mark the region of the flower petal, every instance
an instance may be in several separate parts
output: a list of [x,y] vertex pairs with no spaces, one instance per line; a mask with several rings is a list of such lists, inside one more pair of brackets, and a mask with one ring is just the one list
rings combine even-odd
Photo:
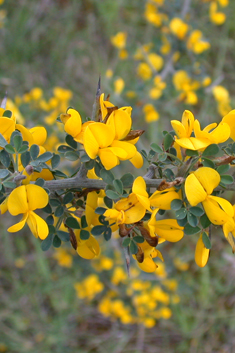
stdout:
[[116,109],[118,110],[114,110],[109,117],[107,123],[107,125],[110,125],[115,132],[115,140],[121,140],[125,138],[128,134],[131,129],[132,121],[130,115],[124,110]]
[[135,153],[134,157],[131,158],[130,161],[134,166],[134,167],[139,169],[140,168],[143,166],[143,158],[141,154],[137,151],[136,150],[136,155]]
[[14,216],[15,216],[22,213],[27,213],[28,209],[29,211],[28,204],[27,195],[26,191],[26,187],[23,185],[24,186],[20,186],[13,190],[9,196],[8,201],[8,209],[10,214]]
[[194,172],[193,173],[199,181],[205,190],[207,194],[211,194],[215,188],[219,185],[220,181],[220,174],[215,170],[211,168],[207,167],[203,167],[198,169]]
[[66,122],[64,126],[64,130],[70,135],[74,137],[80,133],[81,131],[82,122],[80,114],[74,109],[68,109],[67,113],[71,116],[70,117]]
[[171,202],[176,199],[180,199],[180,198],[179,194],[174,190],[176,189],[172,187],[172,188],[161,191],[156,190],[151,196],[150,198],[150,202],[151,206],[156,207],[160,209],[166,210],[170,210],[171,208]]
[[37,185],[30,184],[25,186],[26,190],[28,205],[28,209],[32,211],[32,210],[44,208],[48,203],[49,201],[49,197],[46,191],[41,187]]
[[195,206],[199,203],[205,200],[207,196],[207,194],[206,192],[197,178],[194,174],[195,173],[191,173],[186,179],[185,184],[185,190],[186,196],[191,206]]
[[9,233],[10,232],[17,232],[23,228],[26,222],[28,215],[28,213],[25,213],[23,216],[23,217],[20,222],[19,222],[12,226],[7,229]]
[[35,144],[39,145],[43,145],[45,142],[47,138],[47,129],[46,131],[45,127],[38,126],[31,128],[29,131],[33,137],[34,143]]
[[168,241],[173,242],[177,242],[182,239],[184,235],[183,228],[184,227],[179,226],[176,220],[172,219],[166,219],[162,220],[159,220],[155,222],[155,233],[162,238],[163,238]]
[[43,240],[48,236],[49,232],[48,226],[46,222],[39,216],[34,212],[29,210],[28,215],[27,223],[31,231],[36,238],[38,237]]
[[210,250],[206,248],[203,242],[202,237],[202,233],[199,238],[196,246],[195,255],[195,260],[196,264],[200,267],[204,267],[207,263],[208,262],[209,254]]

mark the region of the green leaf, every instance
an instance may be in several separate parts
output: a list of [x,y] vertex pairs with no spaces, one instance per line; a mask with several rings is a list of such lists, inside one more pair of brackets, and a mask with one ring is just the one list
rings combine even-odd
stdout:
[[122,243],[123,248],[124,247],[128,247],[130,245],[131,241],[132,240],[128,237],[124,239]]
[[229,165],[222,165],[217,168],[217,172],[220,174],[225,174],[223,173],[229,172],[227,171],[231,168],[230,167]]
[[73,201],[74,195],[72,192],[68,192],[64,197],[63,199],[63,203],[66,204],[71,203],[72,199]]
[[130,246],[130,253],[132,254],[136,254],[138,251],[138,247],[134,241],[131,241]]
[[81,162],[84,163],[89,162],[90,161],[90,157],[85,153],[81,156]]
[[70,151],[74,151],[74,149],[66,145],[60,145],[57,150],[59,153],[65,153]]
[[187,216],[185,218],[181,219],[177,219],[177,222],[179,226],[183,227],[188,223]]
[[55,170],[52,172],[54,176],[62,177],[63,178],[67,178],[67,175],[59,170]]
[[89,161],[85,163],[86,168],[89,170],[93,169],[95,165],[95,160],[90,159]]
[[90,235],[89,231],[88,231],[84,229],[83,228],[80,232],[80,238],[81,240],[85,240],[89,239]]
[[37,185],[41,187],[43,187],[45,183],[45,180],[41,178],[39,178],[35,181],[35,185]]
[[15,182],[5,181],[7,182],[3,182],[3,184],[5,188],[10,188],[12,189],[16,188],[16,183]]
[[111,185],[113,184],[114,177],[111,171],[110,171],[103,169],[100,172],[100,176],[103,180],[105,182],[108,184],[112,184]]
[[64,231],[57,230],[57,232],[56,232],[58,237],[59,237],[61,241],[66,242],[70,241],[70,236],[68,232],[64,232]]
[[29,164],[31,160],[31,156],[29,151],[27,151],[22,154],[21,155],[21,162],[24,168]]
[[109,208],[112,208],[113,203],[112,199],[111,199],[106,196],[104,197],[104,201],[105,205]]
[[97,207],[95,211],[96,214],[103,215],[103,214],[107,209],[103,207]]
[[91,231],[91,234],[95,236],[98,236],[102,234],[107,228],[106,226],[102,225],[96,225],[98,226],[94,226]]
[[58,154],[54,154],[51,160],[51,165],[53,170],[54,169],[59,165],[60,161],[60,156]]
[[3,179],[8,176],[10,172],[8,171],[10,170],[4,169],[0,169],[0,179]]
[[180,209],[181,209],[182,205],[183,205],[182,200],[176,199],[172,201],[171,204],[171,209],[176,211]]
[[8,153],[13,154],[15,154],[15,150],[13,146],[9,144],[8,143],[5,147],[5,149]]
[[212,144],[210,145],[206,148],[202,154],[203,158],[205,156],[214,156],[218,154],[219,152],[219,148],[217,144]]
[[80,226],[77,220],[78,219],[76,219],[73,217],[68,217],[65,222],[67,226],[73,229],[80,229]]
[[65,158],[71,161],[73,161],[78,160],[80,156],[79,155],[77,152],[73,151],[68,151],[70,152],[66,152],[64,156]]
[[95,173],[99,178],[100,176],[100,172],[103,168],[100,164],[100,162],[99,164],[96,160],[95,163],[95,167],[94,165]]
[[107,197],[113,200],[115,200],[121,197],[120,196],[119,194],[118,194],[114,191],[110,190],[106,190],[106,193]]
[[56,217],[61,217],[64,213],[64,207],[61,205],[59,206],[55,209],[55,214],[54,212],[55,216]]
[[113,182],[113,185],[118,194],[122,195],[123,193],[123,185],[121,180],[117,179],[116,178]]
[[47,213],[51,214],[52,213],[52,209],[49,203],[48,204],[48,205],[43,208],[42,211],[45,211],[43,212]]
[[50,204],[52,207],[56,207],[61,205],[61,202],[57,199],[50,199]]
[[46,162],[52,158],[53,156],[54,155],[50,152],[46,152],[42,154],[38,157],[37,158],[37,162]]
[[202,235],[202,240],[204,244],[207,249],[211,249],[211,242],[206,232],[203,232]]
[[3,151],[0,151],[0,160],[3,165],[7,168],[10,166],[11,160],[9,155],[5,150],[1,150]]
[[61,239],[56,235],[55,234],[53,241],[53,245],[55,248],[59,248],[61,245]]
[[184,229],[184,233],[187,235],[192,235],[197,233],[201,231],[200,227],[197,226],[195,227],[188,224],[187,224]]
[[206,158],[202,158],[201,161],[202,159],[202,163],[204,167],[208,167],[214,169],[215,169],[215,165],[210,159]]
[[45,219],[47,220],[45,220],[48,225],[53,225],[54,223],[54,219],[52,215],[50,215]]
[[21,135],[17,135],[15,136],[14,136],[13,140],[14,148],[15,146],[16,151],[20,151],[19,150],[22,145],[23,139]]
[[188,211],[187,218],[189,225],[193,226],[191,227],[196,227],[198,223],[198,218],[194,215],[189,212]]
[[235,181],[234,180],[232,176],[230,175],[221,175],[221,178],[220,183],[227,184],[225,185],[231,184]]
[[200,222],[201,224],[204,229],[206,229],[211,223],[206,214],[205,213],[202,217],[201,215]]
[[161,147],[155,143],[152,143],[150,146],[152,150],[158,153],[162,153],[163,151]]
[[2,134],[0,134],[0,147],[3,147],[4,148],[8,143],[5,138],[4,138]]
[[53,241],[53,236],[54,236],[51,232],[47,237],[47,238],[42,241],[41,244],[41,248],[43,251],[47,251],[51,246]]
[[39,153],[40,149],[39,151],[39,146],[35,144],[33,144],[30,148],[30,154],[33,160],[34,160],[38,157]]
[[131,173],[127,173],[123,175],[120,180],[121,180],[124,188],[131,188],[132,185],[134,181],[134,177]]
[[158,155],[158,159],[160,162],[164,162],[167,158],[167,154],[166,153],[162,153]]
[[81,228],[85,228],[88,227],[87,220],[86,222],[86,217],[84,214],[81,218]]
[[195,206],[196,207],[192,207],[189,209],[190,213],[191,213],[197,217],[201,217],[204,213],[204,210],[202,208]]
[[182,208],[178,210],[175,212],[175,215],[177,220],[180,219],[184,219],[186,217],[187,213],[187,209],[186,208]]
[[186,152],[186,156],[190,156],[191,157],[200,155],[198,153],[198,151],[190,150],[191,149],[186,149],[186,150],[185,154]]
[[5,110],[2,116],[4,117],[11,118],[13,113],[12,112],[11,110]]
[[28,152],[29,146],[25,144],[24,144],[19,148],[18,153],[21,154],[25,153],[27,150]]
[[165,135],[163,143],[164,147],[164,150],[167,151],[170,147],[172,144],[174,140],[172,135],[168,133],[168,134]]
[[74,149],[77,149],[78,144],[73,138],[71,135],[67,135],[65,139],[66,143]]
[[136,235],[138,236],[133,237],[133,240],[137,243],[143,243],[145,239],[141,236],[140,236]]
[[112,235],[112,231],[110,227],[109,227],[107,228],[106,229],[104,233],[103,232],[104,238],[107,242],[108,241],[110,240]]

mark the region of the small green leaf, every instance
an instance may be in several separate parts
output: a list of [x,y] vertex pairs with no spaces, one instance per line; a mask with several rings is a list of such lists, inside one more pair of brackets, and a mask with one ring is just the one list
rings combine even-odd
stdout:
[[67,226],[73,229],[80,229],[80,226],[77,220],[78,219],[76,219],[73,217],[68,217],[65,222]]
[[24,144],[19,148],[18,153],[21,154],[25,153],[27,150],[28,152],[29,146],[25,144]]
[[158,154],[158,159],[160,162],[164,162],[167,158],[167,154],[165,153],[160,153],[162,154]]
[[7,168],[10,166],[11,160],[9,155],[5,150],[1,150],[3,151],[0,151],[0,160],[3,165]]
[[54,155],[50,152],[46,152],[37,157],[37,162],[46,162],[52,158],[53,156]]
[[107,209],[103,207],[97,207],[95,211],[96,214],[103,215],[103,214]]
[[103,232],[104,238],[107,242],[108,241],[110,240],[112,235],[112,231],[110,227],[109,227],[107,228],[106,229],[104,233]]
[[59,206],[55,209],[55,214],[54,212],[55,216],[56,217],[61,217],[64,213],[64,207],[61,205]]
[[134,181],[134,177],[131,173],[127,173],[123,175],[120,180],[121,180],[124,188],[131,188],[132,185]]
[[0,169],[0,179],[3,179],[8,176],[10,172],[8,171],[10,170],[4,169]]
[[90,157],[85,153],[80,157],[82,158],[80,158],[82,163],[85,163],[90,161]]
[[15,136],[14,136],[13,140],[14,148],[15,146],[16,151],[20,151],[19,150],[22,145],[23,139],[21,135],[17,135]]
[[3,182],[3,184],[5,188],[10,188],[12,189],[16,188],[16,183],[15,182],[5,181],[7,182]]
[[30,148],[30,154],[33,160],[34,160],[38,157],[39,153],[39,146],[35,144],[33,144]]
[[104,169],[103,168],[100,172],[100,176],[103,180],[105,182],[108,184],[112,185],[113,183],[114,177],[111,171],[108,171]]
[[55,234],[53,241],[53,245],[55,248],[59,248],[61,245],[61,239],[56,235]]
[[113,185],[118,194],[121,195],[123,194],[123,185],[121,180],[117,179],[116,178],[113,182]]
[[67,135],[65,139],[66,143],[74,149],[77,149],[78,144],[73,138],[71,135]]
[[35,181],[35,185],[37,185],[41,187],[43,187],[45,183],[45,180],[41,178],[39,178]]
[[187,213],[187,209],[186,208],[182,208],[178,210],[175,212],[175,215],[177,220],[182,219],[184,219],[186,217]]
[[106,226],[100,225],[96,225],[98,226],[94,226],[91,231],[91,234],[95,236],[98,236],[102,234],[107,228]]
[[195,206],[196,207],[192,207],[189,209],[190,213],[191,213],[197,217],[201,217],[204,213],[204,210],[202,208]]
[[186,149],[186,156],[190,156],[191,157],[200,155],[198,153],[198,151],[197,151]]
[[130,253],[132,254],[136,254],[138,251],[138,247],[134,241],[131,241],[130,246]]
[[31,160],[31,156],[29,151],[27,151],[22,154],[21,155],[21,162],[24,168],[29,164]]
[[210,159],[202,157],[204,158],[200,159],[202,160],[202,163],[204,167],[208,167],[214,169],[215,169],[215,164]]
[[8,143],[5,147],[5,149],[8,153],[12,154],[16,154],[14,153],[16,152],[13,146],[9,144]]
[[47,251],[51,246],[53,241],[53,235],[52,233],[48,235],[46,239],[44,239],[41,243],[41,248],[43,251]]
[[202,239],[204,244],[207,249],[211,249],[211,242],[206,232],[203,232],[202,235]]
[[189,225],[193,226],[191,227],[196,227],[198,223],[198,218],[194,215],[192,213],[188,212],[187,217],[187,218]]
[[66,242],[70,241],[70,237],[69,233],[63,231],[57,230],[57,232],[56,232],[58,237],[59,237],[61,241]]
[[53,170],[54,169],[59,165],[60,161],[60,156],[58,154],[54,154],[51,160],[51,165]]
[[221,178],[220,183],[222,183],[228,185],[233,183],[234,181],[233,177],[230,175],[221,175]]
[[53,225],[54,223],[54,219],[52,215],[50,215],[45,219],[47,220],[45,220],[48,225]]
[[55,170],[52,172],[54,176],[62,177],[63,178],[67,178],[67,175],[59,170]]
[[64,197],[63,200],[63,204],[66,204],[71,203],[72,199],[73,201],[74,195],[72,192],[68,192]]
[[50,199],[50,204],[52,207],[56,207],[61,205],[61,202],[57,199]]
[[222,165],[218,167],[217,170],[218,173],[221,174],[227,173],[230,168],[230,166],[228,165]]
[[172,201],[171,204],[171,209],[176,211],[180,209],[181,209],[182,205],[183,205],[182,200],[176,199]]
[[81,240],[85,240],[89,239],[90,235],[89,231],[88,231],[84,229],[83,228],[80,232],[80,238]]
[[118,194],[114,191],[110,190],[106,190],[106,193],[107,197],[113,200],[115,200],[121,197],[120,196],[119,194]]
[[112,208],[113,203],[112,199],[111,199],[106,196],[104,197],[104,201],[105,205],[109,208]]
[[210,145],[206,148],[202,154],[203,158],[205,156],[214,156],[219,153],[219,148],[217,144],[212,144]]
[[87,220],[86,222],[86,217],[84,214],[81,218],[81,228],[85,228],[88,227]]
[[4,111],[2,116],[4,117],[11,118],[13,113],[11,112],[13,111],[7,110]]
[[158,153],[162,153],[163,151],[161,147],[155,143],[153,143],[149,146],[153,149],[152,150]]
[[59,153],[64,153],[72,151],[74,151],[74,149],[66,145],[60,145],[57,150]]
[[90,159],[89,161],[85,163],[86,169],[90,170],[94,168],[95,164],[95,160]]
[[124,239],[122,243],[123,248],[124,247],[128,247],[130,245],[131,239],[128,237]]
[[202,217],[201,215],[200,222],[201,224],[204,229],[206,229],[211,223],[206,214],[205,213]]
[[44,211],[46,213],[51,214],[52,213],[52,209],[49,203],[48,204],[48,205],[43,208],[42,211]]
[[5,138],[4,138],[2,134],[0,134],[0,147],[5,147],[8,143]]
[[172,144],[174,140],[172,135],[168,133],[168,134],[165,135],[163,143],[164,147],[164,150],[167,151],[170,147]]
[[143,243],[145,239],[141,236],[140,236],[136,235],[138,236],[133,237],[133,240],[137,243]]
[[188,224],[187,224],[184,229],[184,233],[187,235],[192,235],[197,233],[201,231],[200,227],[197,226],[195,227]]
[[96,160],[95,163],[95,167],[94,165],[95,173],[99,178],[100,176],[100,172],[103,168],[100,164],[100,162],[99,164]]
[[64,156],[65,158],[71,161],[73,161],[78,160],[80,156],[79,155],[77,152],[73,151],[68,151],[70,152],[66,152]]
[[188,223],[187,216],[185,218],[181,219],[177,219],[177,222],[179,226],[183,227]]

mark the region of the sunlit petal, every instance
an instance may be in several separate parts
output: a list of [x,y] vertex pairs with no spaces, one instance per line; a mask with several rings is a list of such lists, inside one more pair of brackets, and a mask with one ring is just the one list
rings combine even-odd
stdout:
[[33,211],[29,211],[28,214],[27,223],[31,231],[36,238],[38,237],[43,240],[48,236],[49,232],[48,226],[46,222],[34,212]]
[[26,191],[26,187],[24,186],[19,186],[10,193],[8,200],[8,209],[10,214],[14,216],[19,215],[17,214],[25,213],[29,210],[28,205],[28,203]]
[[25,213],[23,216],[23,217],[20,222],[19,222],[12,226],[7,229],[9,233],[10,232],[17,232],[23,228],[26,222],[28,215],[28,213]]
[[46,191],[41,187],[37,185],[30,184],[25,186],[27,195],[28,207],[29,210],[32,210],[44,208],[48,203],[49,201],[49,197]]

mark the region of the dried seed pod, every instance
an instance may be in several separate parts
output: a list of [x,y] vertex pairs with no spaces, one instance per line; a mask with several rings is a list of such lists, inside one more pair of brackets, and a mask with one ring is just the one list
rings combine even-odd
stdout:
[[138,247],[138,251],[135,256],[136,256],[137,261],[140,263],[142,263],[144,260],[144,253],[141,247],[137,245]]
[[78,246],[76,236],[73,230],[74,229],[72,229],[69,227],[67,227],[69,232],[70,237],[70,241],[73,248],[76,250]]
[[152,237],[147,229],[140,225],[138,225],[139,231],[140,229],[141,234],[150,246],[155,247],[157,246],[158,242],[158,237]]
[[126,224],[119,224],[119,233],[120,237],[124,237],[128,235],[130,233],[130,229],[127,229],[125,225]]
[[131,130],[128,134],[123,140],[123,141],[127,141],[132,140],[136,138],[141,136],[145,131],[146,130]]

